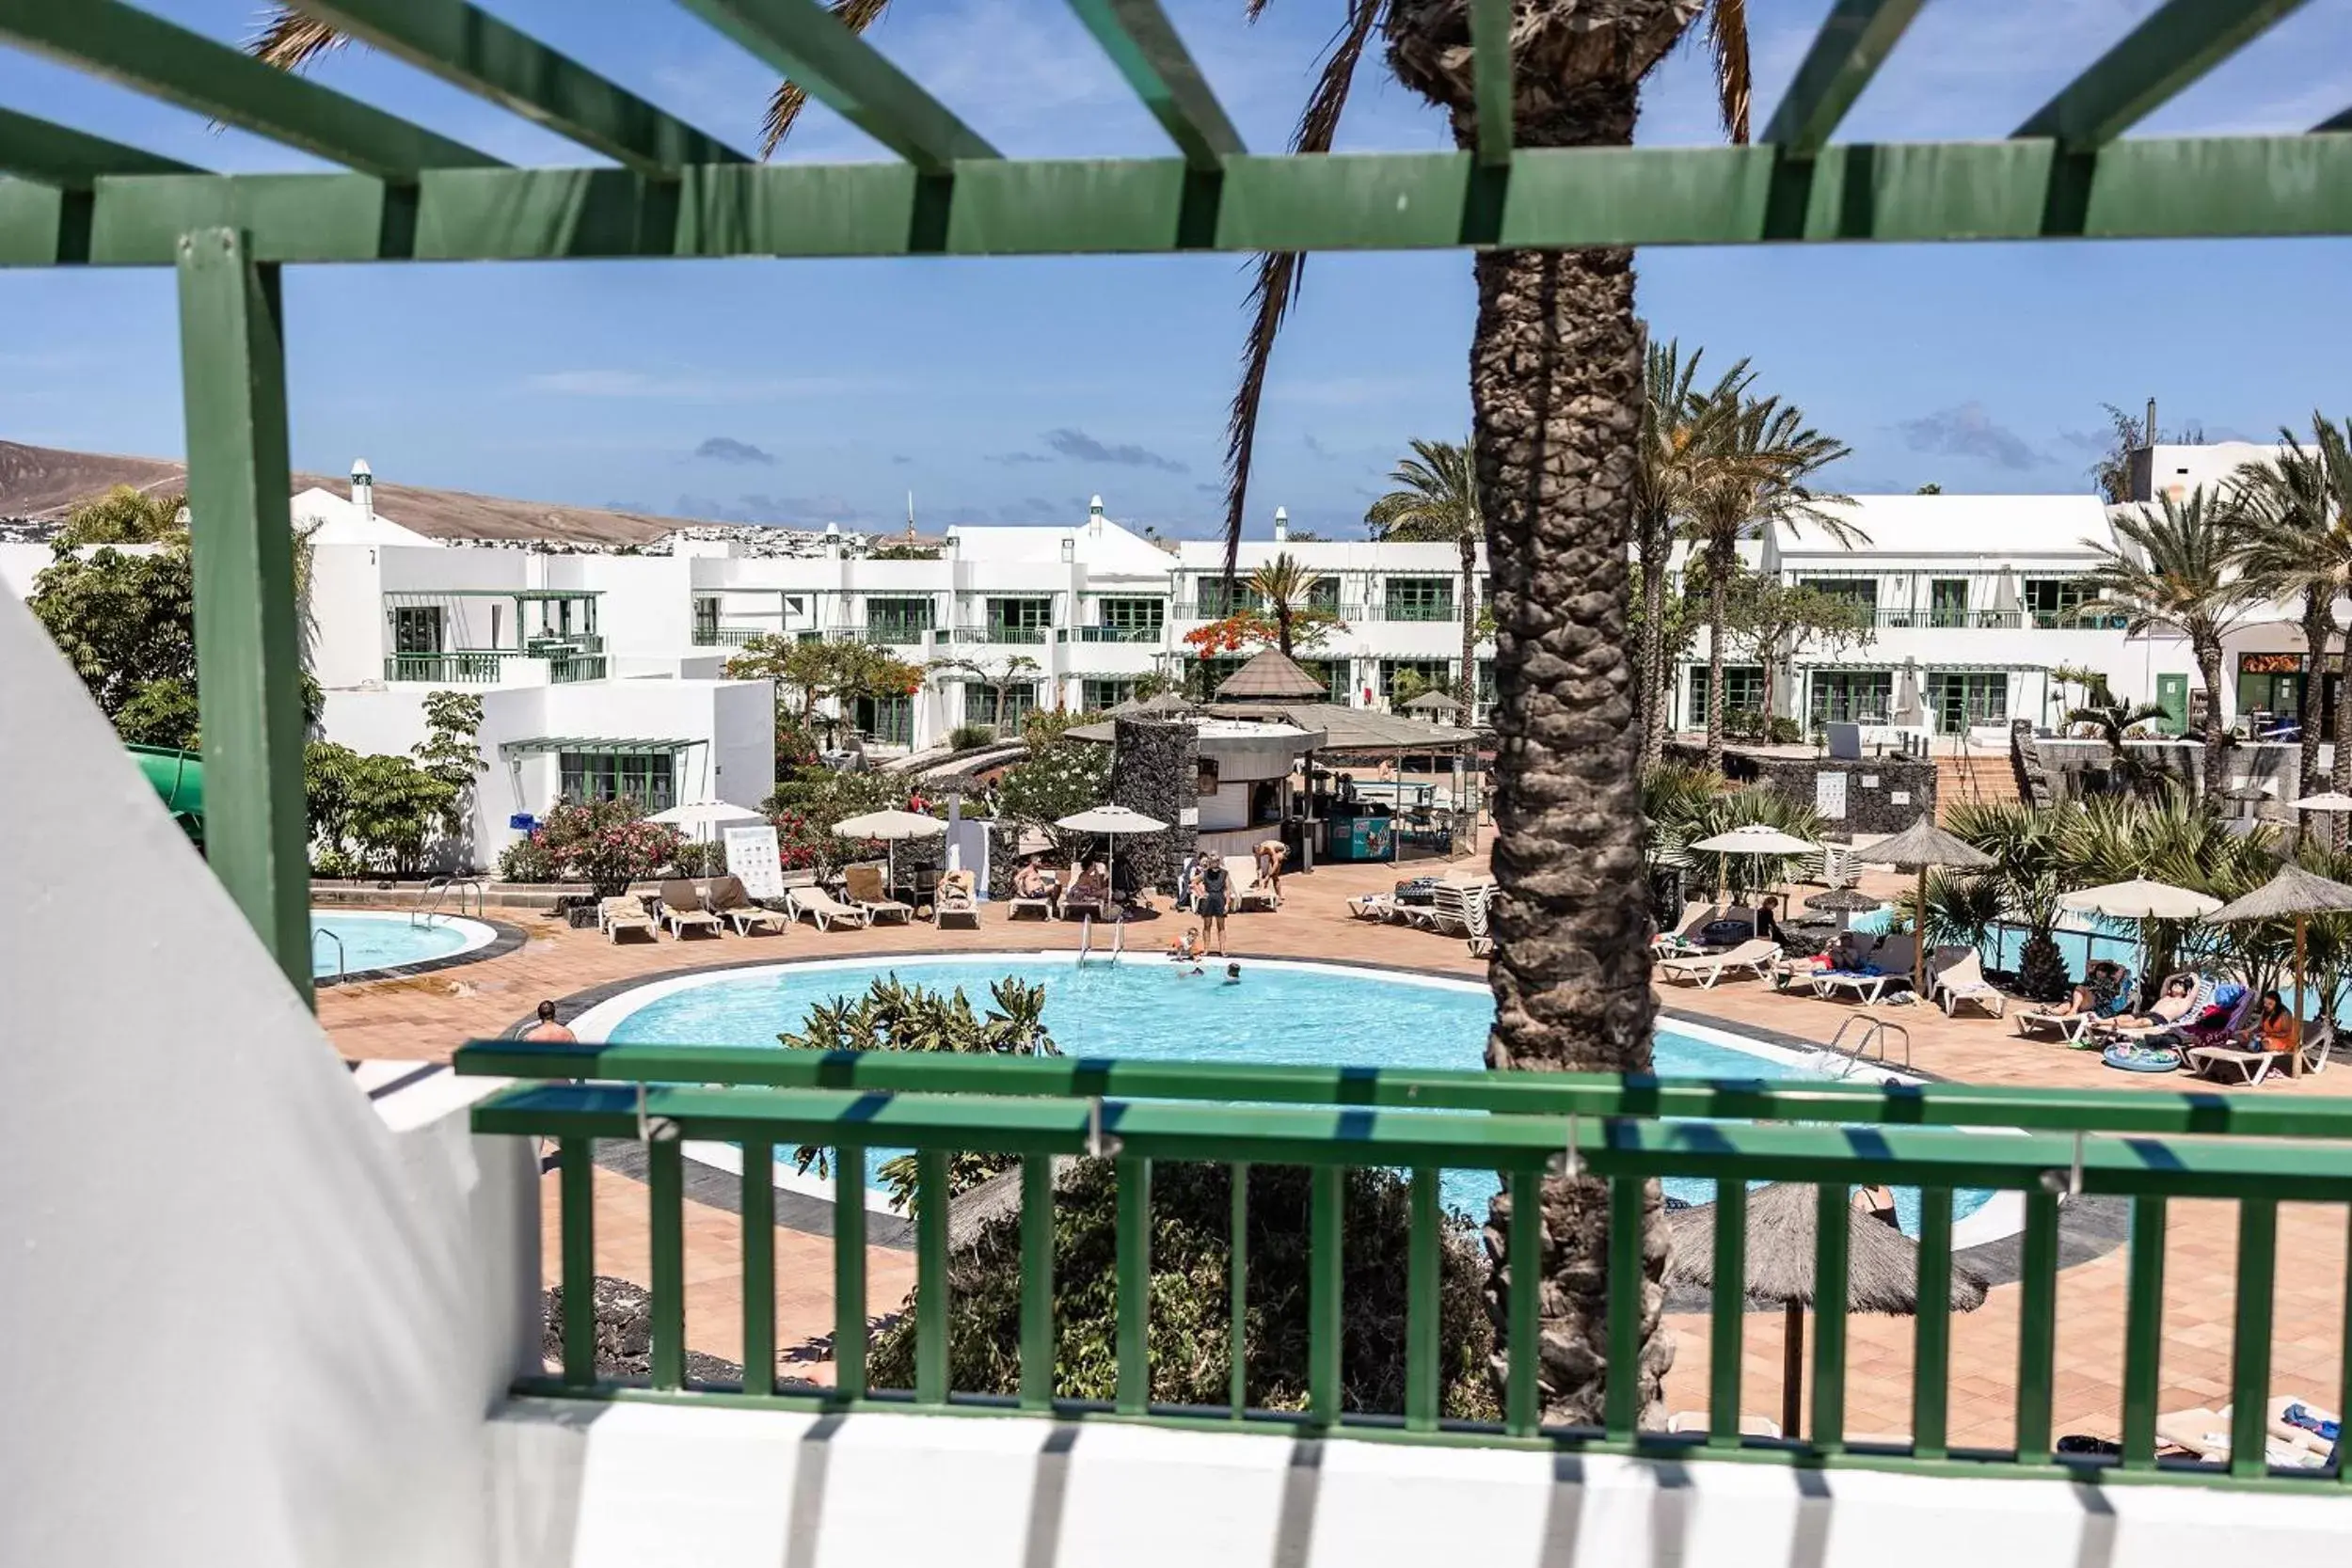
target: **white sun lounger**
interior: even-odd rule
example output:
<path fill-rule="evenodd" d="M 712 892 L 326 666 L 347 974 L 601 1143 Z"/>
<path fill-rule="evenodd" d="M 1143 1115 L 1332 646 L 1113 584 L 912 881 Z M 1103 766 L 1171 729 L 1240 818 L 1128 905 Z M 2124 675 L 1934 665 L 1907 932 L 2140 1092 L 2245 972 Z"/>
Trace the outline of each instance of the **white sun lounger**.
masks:
<path fill-rule="evenodd" d="M 1930 958 L 1930 991 L 1931 1000 L 1940 1003 L 1948 1017 L 1953 1016 L 1959 1004 L 1970 1001 L 1995 1017 L 2004 1016 L 2008 997 L 1983 977 L 1979 954 L 1972 947 L 1944 949 Z M 1939 967 L 1937 958 L 1945 960 Z"/>
<path fill-rule="evenodd" d="M 1744 969 L 1760 977 L 1781 950 L 1776 942 L 1764 939 L 1755 939 L 1718 954 L 1659 960 L 1654 967 L 1659 974 L 1670 979 L 1694 981 L 1703 989 L 1712 989 L 1726 970 Z"/>
<path fill-rule="evenodd" d="M 870 913 L 864 908 L 839 900 L 820 887 L 811 886 L 790 890 L 787 897 L 796 919 L 804 916 L 812 920 L 820 930 L 828 931 L 834 923 L 844 923 L 863 928 L 872 924 Z"/>

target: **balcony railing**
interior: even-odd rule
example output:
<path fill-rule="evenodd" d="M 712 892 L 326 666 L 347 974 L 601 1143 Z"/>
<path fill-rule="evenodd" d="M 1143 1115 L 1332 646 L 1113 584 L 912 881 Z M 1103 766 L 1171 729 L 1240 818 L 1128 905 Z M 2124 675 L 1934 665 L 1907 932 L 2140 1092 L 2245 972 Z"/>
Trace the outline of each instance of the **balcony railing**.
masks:
<path fill-rule="evenodd" d="M 1458 619 L 1455 604 L 1449 600 L 1434 604 L 1426 604 L 1406 601 L 1391 601 L 1376 605 L 1368 605 L 1365 618 L 1396 622 L 1451 622 Z"/>
<path fill-rule="evenodd" d="M 957 626 L 942 634 L 949 642 L 1023 645 L 1041 645 L 1048 641 L 1053 628 L 992 624 L 984 626 Z"/>
<path fill-rule="evenodd" d="M 1084 643 L 1157 643 L 1164 639 L 1164 626 L 1082 626 L 1057 629 L 1057 640 L 1065 641 L 1075 641 Z"/>
<path fill-rule="evenodd" d="M 556 684 L 566 684 L 605 679 L 609 670 L 609 658 L 600 655 L 582 655 L 570 657 L 557 657 L 549 660 L 550 682 Z"/>
<path fill-rule="evenodd" d="M 895 646 L 921 646 L 931 629 L 930 623 L 891 620 L 868 622 L 864 632 L 865 640 L 875 643 Z"/>
<path fill-rule="evenodd" d="M 595 1368 L 594 1139 L 645 1142 L 651 1210 L 651 1393 L 831 1409 L 948 1407 L 1076 1417 L 1104 1408 L 1056 1398 L 1054 1157 L 1111 1158 L 1116 1185 L 1114 1416 L 1164 1424 L 1286 1430 L 1676 1457 L 1752 1455 L 1780 1464 L 2099 1481 L 2103 1475 L 2325 1490 L 2345 1479 L 2327 1470 L 2270 1470 L 2266 1449 L 2280 1204 L 2352 1200 L 2352 1148 L 2347 1101 L 1832 1083 L 1626 1079 L 1595 1075 L 828 1053 L 756 1048 L 593 1046 L 499 1040 L 465 1046 L 457 1071 L 540 1081 L 502 1090 L 473 1112 L 477 1132 L 558 1139 L 564 1315 L 561 1376 L 522 1380 L 521 1392 L 610 1398 Z M 1582 1176 L 1607 1189 L 1607 1365 L 1638 1363 L 1648 1182 L 1666 1175 L 1711 1179 L 1720 1194 L 1710 1258 L 1708 1432 L 1680 1435 L 1642 1429 L 1636 1380 L 1611 1381 L 1599 1428 L 1544 1428 L 1537 1414 L 1539 1269 L 1507 1272 L 1502 1426 L 1454 1424 L 1440 1418 L 1440 1175 L 1447 1168 L 1501 1172 L 1509 1188 L 1508 1255 L 1539 1255 L 1545 1175 Z M 779 1148 L 816 1144 L 854 1184 L 872 1147 L 916 1151 L 913 1393 L 873 1391 L 866 1376 L 866 1208 L 854 1200 L 834 1206 L 834 1388 L 686 1386 L 682 1142 L 740 1145 L 744 1365 L 775 1366 L 771 1161 Z M 1227 1324 L 1233 1393 L 1227 1409 L 1152 1407 L 1148 1324 L 1152 1170 L 1172 1161 L 1232 1168 L 1232 1294 L 1245 1298 L 1250 1164 L 1309 1166 L 1306 1411 L 1249 1409 L 1243 1399 L 1252 1347 L 1240 1311 Z M 2201 1290 L 2233 1291 L 2228 1465 L 2157 1462 L 2168 1202 L 2177 1197 L 2236 1205 L 2236 1260 L 2228 1284 L 2201 1278 Z M 1749 1182 L 1810 1183 L 1817 1205 L 1811 1420 L 1804 1438 L 1751 1439 L 1740 1433 Z M 2133 1200 L 2120 1357 L 2120 1457 L 2057 1454 L 2054 1429 L 2060 1197 L 2071 1193 Z M 2017 1194 L 2023 1212 L 2012 1449 L 1956 1450 L 1948 1441 L 1954 1196 L 1963 1187 Z M 1918 1187 L 1922 1197 L 1909 1439 L 1849 1444 L 1845 1429 L 1851 1186 Z M 979 1400 L 950 1386 L 948 1161 L 959 1150 L 1020 1156 L 1018 1400 Z M 1402 1411 L 1353 1411 L 1343 1404 L 1344 1172 L 1367 1165 L 1411 1173 Z M 2298 1331 L 2326 1338 L 2343 1325 L 2298 1304 Z"/>
<path fill-rule="evenodd" d="M 743 647 L 755 638 L 774 634 L 771 629 L 755 627 L 698 626 L 693 630 L 693 642 L 695 646 Z"/>
<path fill-rule="evenodd" d="M 385 657 L 385 679 L 389 682 L 419 682 L 443 684 L 495 684 L 500 680 L 505 660 L 517 655 L 512 650 L 463 650 L 438 653 L 395 653 Z"/>

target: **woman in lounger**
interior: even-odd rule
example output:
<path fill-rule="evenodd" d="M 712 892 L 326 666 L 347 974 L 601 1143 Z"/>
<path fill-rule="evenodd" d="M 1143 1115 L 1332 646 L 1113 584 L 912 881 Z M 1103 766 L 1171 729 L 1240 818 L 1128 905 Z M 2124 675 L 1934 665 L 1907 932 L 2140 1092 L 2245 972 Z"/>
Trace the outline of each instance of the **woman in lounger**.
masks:
<path fill-rule="evenodd" d="M 2300 1043 L 2300 1028 L 2277 990 L 2264 991 L 2250 1034 L 2249 1048 L 2275 1053 L 2286 1053 L 2295 1052 Z"/>

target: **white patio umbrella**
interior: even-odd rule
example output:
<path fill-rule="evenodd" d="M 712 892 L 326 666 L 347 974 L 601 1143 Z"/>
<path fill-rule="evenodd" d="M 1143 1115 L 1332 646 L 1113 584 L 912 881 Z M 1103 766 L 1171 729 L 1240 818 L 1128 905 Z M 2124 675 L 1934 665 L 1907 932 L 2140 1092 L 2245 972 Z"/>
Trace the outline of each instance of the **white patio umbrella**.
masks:
<path fill-rule="evenodd" d="M 1055 826 L 1071 832 L 1104 834 L 1110 840 L 1106 871 L 1115 874 L 1117 836 L 1123 832 L 1131 835 L 1162 832 L 1169 825 L 1121 805 L 1112 804 L 1089 809 L 1057 820 Z"/>
<path fill-rule="evenodd" d="M 2352 796 L 2337 791 L 2328 791 L 2296 800 L 2290 803 L 2296 810 L 2334 813 L 2337 818 L 2336 831 L 2330 838 L 2341 838 L 2345 818 L 2343 814 L 2352 813 Z"/>
<path fill-rule="evenodd" d="M 2132 920 L 2141 924 L 2138 960 L 2141 971 L 2147 967 L 2147 945 L 2144 923 L 2150 920 L 2196 920 L 2222 910 L 2222 900 L 2185 889 L 2143 879 L 2129 881 L 2100 886 L 2061 895 L 2058 902 L 2061 909 Z"/>
<path fill-rule="evenodd" d="M 754 809 L 728 802 L 707 799 L 675 806 L 652 816 L 648 820 L 677 827 L 693 829 L 697 841 L 707 839 L 711 829 L 728 824 L 763 821 L 762 815 Z"/>
<path fill-rule="evenodd" d="M 1821 846 L 1797 838 L 1769 824 L 1753 822 L 1688 845 L 1687 849 L 1717 853 L 1722 856 L 1741 855 L 1780 857 L 1818 852 Z M 1719 860 L 1717 904 L 1722 905 L 1727 894 L 1727 860 Z"/>
<path fill-rule="evenodd" d="M 947 823 L 930 816 L 892 808 L 846 818 L 836 823 L 833 832 L 841 837 L 879 840 L 885 844 L 887 883 L 895 886 L 895 842 L 945 834 Z"/>

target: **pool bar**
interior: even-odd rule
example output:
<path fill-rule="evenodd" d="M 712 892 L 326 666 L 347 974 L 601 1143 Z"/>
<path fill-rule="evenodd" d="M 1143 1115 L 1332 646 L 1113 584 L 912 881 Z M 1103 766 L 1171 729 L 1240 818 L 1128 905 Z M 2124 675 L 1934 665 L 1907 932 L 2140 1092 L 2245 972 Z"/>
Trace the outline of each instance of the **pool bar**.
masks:
<path fill-rule="evenodd" d="M 2352 1101 L 2120 1091 L 2017 1091 L 1951 1084 L 1910 1086 L 801 1052 L 771 1049 L 600 1046 L 499 1041 L 469 1043 L 454 1058 L 458 1072 L 517 1079 L 475 1108 L 475 1131 L 559 1140 L 564 1369 L 517 1391 L 591 1399 L 683 1400 L 1279 1427 L 1311 1434 L 2097 1481 L 2153 1480 L 2314 1491 L 2352 1484 L 2352 1469 L 2271 1470 L 2265 1447 L 2279 1202 L 2352 1203 Z M 1511 1192 L 1510 1255 L 1537 1255 L 1539 1182 L 1564 1171 L 1609 1184 L 1609 1362 L 1636 1359 L 1644 1182 L 1671 1175 L 1711 1179 L 1729 1196 L 1715 1227 L 1707 1433 L 1681 1436 L 1640 1429 L 1632 1384 L 1610 1386 L 1599 1428 L 1541 1426 L 1535 1380 L 1538 1274 L 1512 1272 L 1502 1339 L 1509 1370 L 1499 1426 L 1439 1419 L 1438 1173 L 1449 1167 L 1502 1171 Z M 854 1203 L 834 1209 L 835 1389 L 688 1386 L 684 1380 L 683 1150 L 687 1139 L 740 1145 L 745 1366 L 775 1365 L 771 1164 L 778 1147 L 818 1144 L 851 1170 L 872 1146 L 917 1150 L 914 1388 L 874 1390 L 866 1380 L 866 1212 Z M 1216 1410 L 1152 1405 L 1145 1325 L 1152 1167 L 1179 1160 L 1311 1168 L 1307 1409 L 1274 1413 L 1244 1404 L 1242 1314 L 1232 1313 L 1233 1398 Z M 1949 1277 L 1952 1191 L 1973 1185 L 2025 1195 L 2014 1448 L 1962 1450 L 1947 1442 L 1951 1325 L 1945 1292 L 1923 1291 L 1915 1324 L 1910 1442 L 1849 1444 L 1845 1436 L 1849 1187 L 1863 1183 L 1917 1186 L 1925 1193 L 1921 1277 Z M 2156 1460 L 2167 1204 L 2173 1198 L 2227 1200 L 2238 1209 L 2231 1364 L 2233 1460 L 2226 1466 Z M 1745 1194 L 1759 1180 L 1820 1186 L 1811 1422 L 1804 1438 L 1747 1438 L 1740 1433 L 1743 1291 Z M 2054 1453 L 2053 1404 L 2061 1194 L 2132 1199 L 2119 1460 Z M 1021 1394 L 1010 1401 L 952 1390 L 948 1374 L 948 1155 L 962 1149 L 1021 1157 Z M 1366 1165 L 1411 1172 L 1406 1386 L 1402 1417 L 1341 1408 L 1343 1173 Z M 1051 1158 L 1092 1153 L 1117 1163 L 1117 1396 L 1106 1405 L 1055 1398 Z M 654 1326 L 650 1386 L 600 1382 L 594 1368 L 594 1141 L 644 1141 L 648 1151 Z M 1247 1180 L 1235 1180 L 1233 1292 L 1246 1278 Z M 2340 1307 L 2344 1367 L 2352 1368 L 2352 1313 Z M 2352 1406 L 2352 1371 L 2329 1393 Z M 1998 1138 L 1961 1131 L 1989 1125 L 2020 1131 Z"/>

